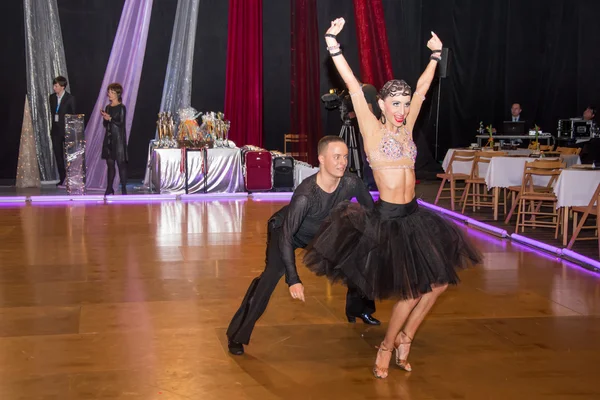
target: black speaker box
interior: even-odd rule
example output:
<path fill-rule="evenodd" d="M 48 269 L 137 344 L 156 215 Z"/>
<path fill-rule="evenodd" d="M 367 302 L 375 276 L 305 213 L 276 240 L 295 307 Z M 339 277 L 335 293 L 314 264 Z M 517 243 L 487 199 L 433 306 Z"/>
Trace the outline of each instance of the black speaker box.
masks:
<path fill-rule="evenodd" d="M 436 72 L 437 77 L 441 78 L 445 78 L 448 76 L 449 72 L 449 62 L 450 54 L 449 48 L 443 48 L 442 51 L 441 55 L 442 59 L 438 62 L 438 66 Z"/>

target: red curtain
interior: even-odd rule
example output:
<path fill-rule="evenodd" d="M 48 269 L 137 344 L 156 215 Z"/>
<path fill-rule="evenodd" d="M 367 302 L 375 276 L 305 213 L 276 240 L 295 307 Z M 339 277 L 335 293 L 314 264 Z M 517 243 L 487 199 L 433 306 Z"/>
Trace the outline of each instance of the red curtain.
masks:
<path fill-rule="evenodd" d="M 324 42 L 323 37 L 318 28 L 317 9 L 316 0 L 292 0 L 291 8 L 292 26 L 291 41 L 291 133 L 305 135 L 308 141 L 299 143 L 299 152 L 308 154 L 308 162 L 313 165 L 318 165 L 317 148 L 318 142 L 322 136 L 320 90 L 320 84 L 319 80 L 320 70 L 319 51 Z"/>
<path fill-rule="evenodd" d="M 359 55 L 360 63 L 361 81 L 365 83 L 369 83 L 375 86 L 379 90 L 385 82 L 392 79 L 393 75 L 391 60 L 387 37 L 383 6 L 381 0 L 354 0 L 354 6 L 357 29 Z"/>
<path fill-rule="evenodd" d="M 263 67 L 262 60 L 263 56 L 262 19 L 262 0 L 229 0 L 227 62 L 225 104 L 224 110 L 225 118 L 231 121 L 229 139 L 234 141 L 238 147 L 249 144 L 262 147 L 263 129 L 262 121 L 263 113 Z"/>

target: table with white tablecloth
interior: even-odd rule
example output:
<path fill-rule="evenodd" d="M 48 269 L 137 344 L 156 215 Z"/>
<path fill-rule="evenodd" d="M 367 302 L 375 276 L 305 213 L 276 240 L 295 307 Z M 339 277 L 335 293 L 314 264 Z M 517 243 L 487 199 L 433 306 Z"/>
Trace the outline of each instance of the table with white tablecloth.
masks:
<path fill-rule="evenodd" d="M 525 165 L 528 162 L 532 162 L 536 160 L 540 160 L 540 158 L 522 157 L 494 157 L 491 160 L 485 172 L 485 181 L 488 188 L 494 190 L 495 199 L 499 199 L 500 188 L 508 188 L 512 186 L 520 186 L 522 183 Z M 581 163 L 578 155 L 561 155 L 560 159 L 565 162 L 566 168 Z M 532 176 L 534 185 L 545 186 L 549 183 L 550 178 L 546 176 Z M 494 211 L 494 220 L 498 219 L 498 212 L 496 208 Z M 558 158 L 543 158 L 548 161 L 555 160 Z"/>
<path fill-rule="evenodd" d="M 472 162 L 459 161 L 461 162 L 454 161 L 453 173 L 471 174 Z M 475 152 L 477 150 L 463 149 L 449 149 L 442 163 L 442 167 L 444 171 L 447 171 L 453 154 L 456 150 L 471 152 Z M 569 166 L 576 164 L 580 164 L 580 160 L 579 155 L 561 155 L 561 159 L 565 161 L 568 168 Z M 532 151 L 528 149 L 517 149 L 513 150 L 501 150 L 507 153 L 508 156 L 526 156 L 530 155 Z M 485 175 L 485 171 L 487 171 L 487 164 L 482 164 L 480 172 L 479 170 L 481 176 Z M 521 169 L 525 165 L 522 162 Z"/>
<path fill-rule="evenodd" d="M 182 194 L 186 192 L 186 167 L 187 169 L 187 179 L 188 193 L 228 193 L 245 192 L 245 187 L 242 155 L 240 148 L 212 148 L 205 149 L 153 149 L 151 160 L 151 178 L 153 186 L 162 194 Z M 294 168 L 294 188 L 298 186 L 304 179 L 318 172 L 319 169 L 302 162 L 296 162 Z"/>
<path fill-rule="evenodd" d="M 186 165 L 187 167 L 187 177 L 188 193 L 233 193 L 245 191 L 242 164 L 241 150 L 236 148 L 213 148 L 209 149 L 194 149 L 186 151 L 182 149 L 155 149 L 152 154 L 152 184 L 162 194 L 183 194 L 186 190 Z"/>
<path fill-rule="evenodd" d="M 461 162 L 454 161 L 453 172 L 455 173 L 470 174 L 472 165 L 472 162 L 459 161 Z M 449 149 L 446 154 L 444 159 L 442 163 L 442 167 L 445 172 L 448 169 L 452 156 L 456 150 L 470 152 L 474 153 L 482 150 L 462 149 Z M 527 155 L 531 154 L 531 150 L 525 149 L 517 149 L 515 150 L 503 150 L 509 155 Z"/>
<path fill-rule="evenodd" d="M 553 189 L 554 192 L 557 197 L 557 208 L 565 207 L 563 215 L 563 246 L 567 245 L 568 222 L 569 214 L 568 209 L 571 207 L 583 207 L 588 206 L 596 189 L 600 183 L 600 170 L 579 168 L 570 168 L 562 171 Z"/>
<path fill-rule="evenodd" d="M 526 162 L 532 162 L 536 160 L 556 160 L 556 158 L 543 158 L 545 159 L 526 157 L 495 157 L 490 162 L 485 174 L 485 181 L 489 189 L 497 187 L 504 188 L 521 185 Z M 578 155 L 561 155 L 560 159 L 564 161 L 567 168 L 581 163 L 580 159 Z M 549 179 L 548 177 L 533 176 L 534 185 L 546 185 Z"/>
<path fill-rule="evenodd" d="M 484 176 L 488 190 L 494 189 L 494 203 L 498 204 L 500 188 L 506 188 L 521 185 L 525 163 L 540 159 L 541 158 L 523 157 L 524 155 L 528 155 L 532 152 L 527 149 L 517 149 L 515 150 L 506 150 L 508 156 L 501 156 L 491 158 L 489 163 L 485 163 L 479 164 L 479 176 Z M 453 161 L 453 172 L 457 173 L 470 174 L 473 162 L 461 162 Z M 569 167 L 581 163 L 579 155 L 561 155 L 560 158 Z M 454 151 L 461 149 L 450 149 L 446 155 L 442 166 L 446 171 L 449 166 Z M 537 185 L 547 185 L 549 177 L 534 177 L 534 183 Z M 498 209 L 494 206 L 494 220 L 498 220 Z M 544 160 L 556 160 L 556 158 L 544 158 Z M 468 149 L 463 151 L 476 152 Z"/>

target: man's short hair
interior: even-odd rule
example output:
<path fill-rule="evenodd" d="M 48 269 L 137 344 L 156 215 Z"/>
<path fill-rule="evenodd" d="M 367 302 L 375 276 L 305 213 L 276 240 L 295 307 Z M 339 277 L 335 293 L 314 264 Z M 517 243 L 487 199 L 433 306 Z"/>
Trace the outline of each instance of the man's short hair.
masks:
<path fill-rule="evenodd" d="M 333 135 L 327 135 L 329 136 L 325 136 L 319 140 L 318 147 L 318 154 L 320 155 L 324 153 L 330 143 L 338 142 L 345 143 L 344 141 L 341 137 Z"/>
<path fill-rule="evenodd" d="M 68 83 L 66 78 L 62 76 L 59 76 L 53 79 L 53 86 L 54 84 L 58 84 L 62 87 L 66 87 Z"/>

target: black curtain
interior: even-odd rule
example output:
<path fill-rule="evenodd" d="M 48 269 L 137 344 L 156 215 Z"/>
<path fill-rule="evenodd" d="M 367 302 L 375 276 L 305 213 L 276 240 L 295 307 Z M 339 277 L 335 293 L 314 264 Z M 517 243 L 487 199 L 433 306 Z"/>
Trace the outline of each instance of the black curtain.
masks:
<path fill-rule="evenodd" d="M 0 180 L 10 179 L 14 181 L 16 174 L 20 137 L 27 86 L 26 76 L 25 45 L 23 6 L 23 1 L 1 1 L 0 6 L 0 15 L 4 15 L 4 23 L 0 24 L 0 35 L 5 39 L 3 45 L 4 49 L 3 55 L 0 59 L 0 68 L 2 75 L 3 94 L 0 98 L 0 121 L 2 121 L 2 127 L 0 131 Z"/>
<path fill-rule="evenodd" d="M 415 23 L 415 30 L 420 27 L 422 38 L 422 61 L 429 52 L 425 47 L 425 39 L 431 30 L 437 32 L 451 52 L 448 78 L 442 79 L 439 136 L 439 159 L 443 158 L 447 149 L 451 147 L 467 145 L 473 141 L 479 121 L 499 127 L 509 117 L 511 104 L 517 102 L 521 104 L 524 116 L 530 125 L 537 124 L 545 131 L 555 132 L 558 119 L 580 116 L 587 104 L 599 102 L 600 79 L 593 66 L 598 64 L 599 56 L 595 49 L 600 47 L 600 34 L 596 20 L 600 12 L 600 2 L 556 0 L 490 0 L 483 2 L 471 0 L 455 0 L 449 1 L 421 0 L 421 21 Z M 427 129 L 426 134 L 430 145 L 435 142 L 434 129 Z"/>
<path fill-rule="evenodd" d="M 291 133 L 291 88 L 290 84 L 291 74 L 291 55 L 290 51 L 291 41 L 291 1 L 273 0 L 263 0 L 263 113 L 264 147 L 268 149 L 278 149 L 283 152 L 284 134 Z"/>
<path fill-rule="evenodd" d="M 383 0 L 391 54 L 395 77 L 405 79 L 413 88 L 428 59 L 429 53 L 425 45 L 431 30 L 436 31 L 450 51 L 448 77 L 434 81 L 414 133 L 419 149 L 417 172 L 440 167 L 431 163 L 435 148 L 438 87 L 440 91 L 438 159 L 442 158 L 449 147 L 468 145 L 473 141 L 479 121 L 498 127 L 508 117 L 511 103 L 520 102 L 526 120 L 551 132 L 555 131 L 558 119 L 580 116 L 587 104 L 600 104 L 600 78 L 598 74 L 600 35 L 597 18 L 600 13 L 600 2 L 593 0 Z M 90 115 L 99 91 L 124 1 L 88 0 L 58 0 L 69 73 L 79 112 Z M 145 169 L 148 141 L 154 137 L 177 2 L 173 0 L 154 0 L 147 48 L 129 146 L 131 178 L 142 178 Z M 264 142 L 266 148 L 283 150 L 283 134 L 290 130 L 290 0 L 263 0 L 264 44 Z M 5 39 L 5 56 L 0 61 L 4 78 L 5 95 L 0 100 L 0 116 L 5 123 L 0 134 L 0 179 L 15 179 L 26 86 L 23 12 L 22 1 L 3 1 L 0 10 L 6 18 L 0 29 Z M 224 97 L 228 1 L 221 0 L 201 0 L 196 43 L 192 105 L 201 111 L 222 110 Z M 340 37 L 344 53 L 354 71 L 359 72 L 358 53 L 352 0 L 318 0 L 319 28 L 322 34 L 332 19 L 342 15 L 348 22 Z M 343 87 L 322 43 L 321 92 Z M 338 112 L 322 110 L 324 134 L 338 134 L 341 126 Z"/>

